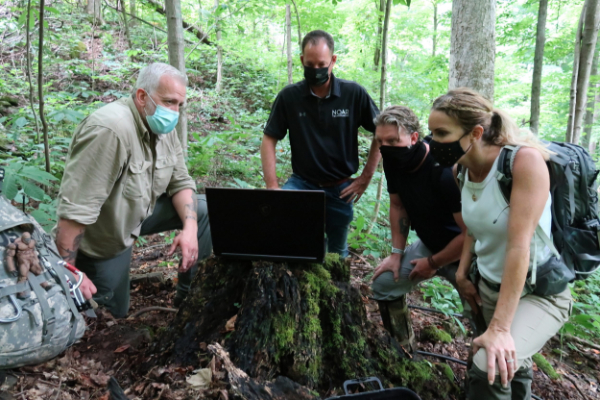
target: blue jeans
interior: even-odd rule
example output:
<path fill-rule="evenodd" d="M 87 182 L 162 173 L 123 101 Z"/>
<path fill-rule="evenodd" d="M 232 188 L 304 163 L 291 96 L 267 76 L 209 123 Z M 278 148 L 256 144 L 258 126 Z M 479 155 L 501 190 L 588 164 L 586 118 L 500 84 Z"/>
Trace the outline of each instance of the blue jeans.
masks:
<path fill-rule="evenodd" d="M 348 248 L 347 243 L 348 229 L 353 217 L 353 205 L 340 198 L 340 192 L 351 184 L 351 180 L 336 186 L 323 188 L 309 182 L 294 173 L 288 180 L 282 188 L 285 190 L 323 190 L 326 195 L 326 219 L 327 251 L 330 253 L 336 253 L 343 257 L 348 256 Z"/>

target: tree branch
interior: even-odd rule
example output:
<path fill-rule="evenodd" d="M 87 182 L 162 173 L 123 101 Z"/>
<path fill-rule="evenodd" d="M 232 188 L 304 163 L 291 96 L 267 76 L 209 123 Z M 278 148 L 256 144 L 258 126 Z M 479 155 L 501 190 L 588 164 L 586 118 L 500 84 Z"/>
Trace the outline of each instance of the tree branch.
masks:
<path fill-rule="evenodd" d="M 201 29 L 194 25 L 189 23 L 182 19 L 182 24 L 184 28 L 188 29 L 192 33 L 200 40 L 205 44 L 210 45 L 214 44 L 208 40 L 205 34 Z M 149 4 L 159 13 L 166 16 L 166 11 L 164 5 L 154 0 L 145 0 Z"/>

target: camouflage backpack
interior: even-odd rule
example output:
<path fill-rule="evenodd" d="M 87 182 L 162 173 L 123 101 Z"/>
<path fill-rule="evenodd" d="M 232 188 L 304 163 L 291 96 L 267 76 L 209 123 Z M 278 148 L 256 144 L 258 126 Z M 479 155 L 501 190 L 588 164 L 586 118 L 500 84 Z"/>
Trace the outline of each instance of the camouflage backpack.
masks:
<path fill-rule="evenodd" d="M 85 323 L 72 297 L 72 287 L 79 279 L 66 269 L 52 239 L 33 218 L 22 212 L 0 195 L 0 369 L 17 367 L 30 364 L 40 363 L 57 356 L 82 336 L 85 330 Z M 33 262 L 30 268 L 19 260 L 23 260 L 25 253 Z M 16 245 L 22 246 L 18 250 L 14 250 Z M 14 256 L 20 254 L 21 258 Z"/>

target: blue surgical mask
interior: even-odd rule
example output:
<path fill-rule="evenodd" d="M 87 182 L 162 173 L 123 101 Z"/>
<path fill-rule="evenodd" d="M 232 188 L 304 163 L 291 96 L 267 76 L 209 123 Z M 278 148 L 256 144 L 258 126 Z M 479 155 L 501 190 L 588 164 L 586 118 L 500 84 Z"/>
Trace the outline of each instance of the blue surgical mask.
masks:
<path fill-rule="evenodd" d="M 165 107 L 156 104 L 147 91 L 148 97 L 153 103 L 156 107 L 154 114 L 152 116 L 146 115 L 146 120 L 149 126 L 153 133 L 158 134 L 168 134 L 174 129 L 177 124 L 179 116 L 179 113 L 171 110 Z"/>

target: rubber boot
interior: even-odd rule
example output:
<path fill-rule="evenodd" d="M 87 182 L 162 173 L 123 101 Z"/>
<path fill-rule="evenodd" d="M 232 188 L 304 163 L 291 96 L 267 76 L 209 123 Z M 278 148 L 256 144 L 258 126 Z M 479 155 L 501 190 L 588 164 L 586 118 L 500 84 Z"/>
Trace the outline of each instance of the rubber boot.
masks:
<path fill-rule="evenodd" d="M 415 349 L 415 337 L 409 312 L 406 301 L 406 296 L 404 295 L 398 299 L 393 301 L 378 301 L 379 309 L 385 329 L 391 334 L 406 351 L 413 353 Z"/>
<path fill-rule="evenodd" d="M 487 372 L 481 371 L 474 363 L 468 371 L 468 387 L 467 400 L 510 400 L 514 399 L 511 394 L 511 387 L 504 388 L 501 384 L 500 376 L 498 374 L 492 386 L 488 383 Z"/>
<path fill-rule="evenodd" d="M 512 400 L 527 400 L 531 399 L 532 392 L 531 388 L 533 377 L 533 368 L 522 367 L 516 372 L 511 384 L 512 396 Z"/>

